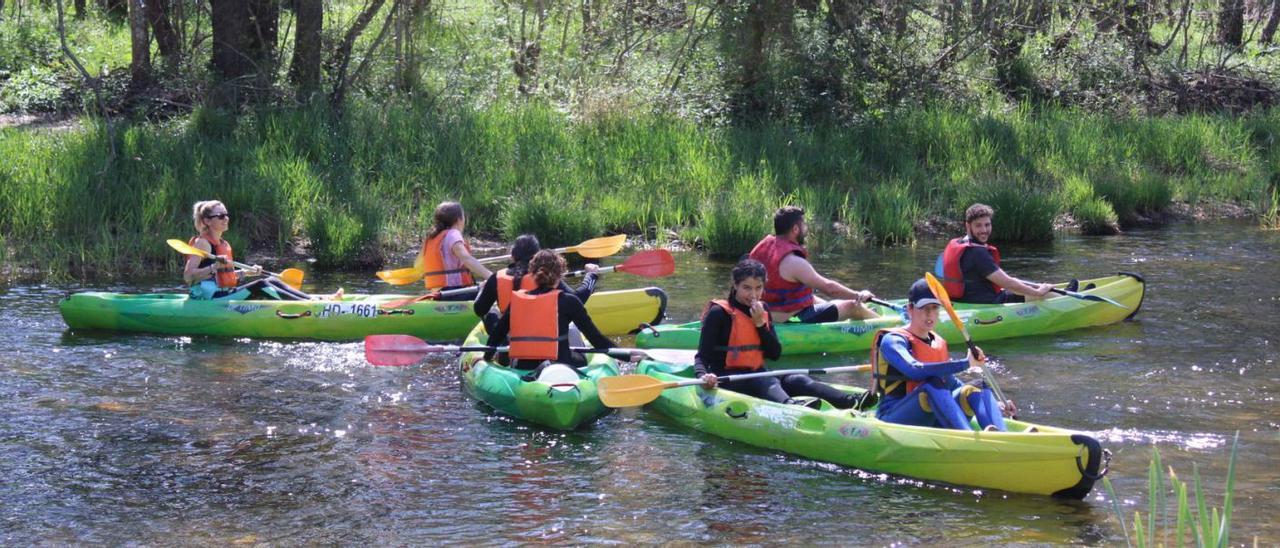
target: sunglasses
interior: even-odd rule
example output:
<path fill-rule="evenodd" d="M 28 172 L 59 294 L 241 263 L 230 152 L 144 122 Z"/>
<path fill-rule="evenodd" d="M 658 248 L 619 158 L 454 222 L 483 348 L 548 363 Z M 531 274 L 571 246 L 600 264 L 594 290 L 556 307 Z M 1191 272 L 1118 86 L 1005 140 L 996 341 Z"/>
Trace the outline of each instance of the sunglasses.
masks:
<path fill-rule="evenodd" d="M 207 214 L 202 217 L 205 219 L 229 219 L 230 215 L 227 213 L 222 213 L 220 214 Z"/>

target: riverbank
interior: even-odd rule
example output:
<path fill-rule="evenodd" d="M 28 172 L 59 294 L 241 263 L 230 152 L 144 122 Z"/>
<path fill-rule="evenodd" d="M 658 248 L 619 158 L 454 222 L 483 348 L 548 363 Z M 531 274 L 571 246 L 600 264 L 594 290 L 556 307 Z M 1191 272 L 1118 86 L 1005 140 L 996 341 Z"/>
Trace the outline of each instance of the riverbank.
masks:
<path fill-rule="evenodd" d="M 7 278 L 95 277 L 177 267 L 178 261 L 162 240 L 191 233 L 188 209 L 195 200 L 217 197 L 226 202 L 234 215 L 229 238 L 246 252 L 282 257 L 307 257 L 328 268 L 369 268 L 403 261 L 425 228 L 436 202 L 459 198 L 469 211 L 468 231 L 497 242 L 534 231 L 549 245 L 572 243 L 605 232 L 624 232 L 662 246 L 677 239 L 719 255 L 735 256 L 769 230 L 769 213 L 782 202 L 809 208 L 816 247 L 911 244 L 919 233 L 955 231 L 954 220 L 971 201 L 989 202 L 998 211 L 997 238 L 1006 241 L 1042 241 L 1062 230 L 1102 233 L 1185 218 L 1274 214 L 1275 179 L 1280 166 L 1280 113 L 1273 111 L 1244 116 L 1114 117 L 1065 111 L 927 109 L 847 127 L 705 126 L 682 119 L 635 113 L 578 120 L 541 105 L 481 110 L 395 102 L 353 105 L 341 122 L 313 111 L 266 110 L 235 117 L 209 109 L 159 125 L 116 125 L 114 141 L 103 124 L 62 124 L 53 129 L 0 129 L 0 240 Z"/>

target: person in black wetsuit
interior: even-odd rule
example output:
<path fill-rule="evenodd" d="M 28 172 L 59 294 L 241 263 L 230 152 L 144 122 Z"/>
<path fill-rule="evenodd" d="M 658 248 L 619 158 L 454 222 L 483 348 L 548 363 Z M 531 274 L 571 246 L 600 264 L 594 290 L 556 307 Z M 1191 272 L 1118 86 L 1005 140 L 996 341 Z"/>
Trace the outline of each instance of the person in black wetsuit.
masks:
<path fill-rule="evenodd" d="M 704 381 L 705 388 L 722 388 L 778 403 L 795 403 L 794 396 L 811 396 L 820 398 L 843 410 L 857 405 L 858 396 L 816 381 L 804 374 L 793 374 L 780 377 L 764 377 L 720 383 L 718 377 L 725 375 L 763 371 L 765 359 L 774 360 L 779 358 L 782 350 L 766 306 L 762 300 L 766 279 L 764 264 L 752 259 L 744 259 L 735 266 L 731 274 L 732 285 L 727 299 L 710 301 L 702 317 L 701 335 L 695 361 L 695 375 Z"/>
<path fill-rule="evenodd" d="M 509 356 L 513 368 L 525 370 L 535 369 L 544 362 L 556 362 L 578 367 L 586 365 L 587 361 L 581 354 L 571 351 L 567 335 L 572 322 L 593 347 L 599 349 L 614 348 L 614 344 L 599 331 L 592 321 L 581 301 L 574 293 L 558 290 L 565 270 L 565 260 L 551 250 L 541 250 L 530 260 L 528 273 L 537 285 L 537 289 L 515 291 L 507 310 L 503 313 L 488 338 L 488 346 L 501 346 L 510 341 Z M 487 352 L 484 359 L 493 360 L 494 352 Z"/>
<path fill-rule="evenodd" d="M 1008 275 L 1000 266 L 1000 254 L 996 247 L 988 243 L 992 230 L 993 209 L 985 204 L 975 203 L 966 210 L 965 219 L 966 235 L 950 241 L 935 263 L 935 273 L 943 282 L 951 299 L 957 302 L 984 304 L 1000 304 L 1042 299 L 1052 288 L 1052 284 L 1028 282 Z M 1074 282 L 1067 290 L 1075 291 Z"/>
<path fill-rule="evenodd" d="M 487 331 L 492 332 L 497 323 L 500 313 L 491 310 L 496 302 L 499 310 L 505 310 L 510 301 L 510 295 L 519 289 L 532 290 L 537 288 L 532 276 L 528 274 L 528 265 L 530 260 L 541 248 L 537 237 L 528 233 L 520 236 L 515 240 L 511 249 L 512 262 L 507 268 L 497 271 L 486 279 L 473 305 L 473 310 L 477 316 L 481 317 Z M 576 289 L 572 289 L 562 280 L 559 286 L 561 291 L 574 293 L 584 305 L 594 291 L 600 277 L 598 265 L 589 263 L 584 267 L 585 273 L 582 282 Z"/>

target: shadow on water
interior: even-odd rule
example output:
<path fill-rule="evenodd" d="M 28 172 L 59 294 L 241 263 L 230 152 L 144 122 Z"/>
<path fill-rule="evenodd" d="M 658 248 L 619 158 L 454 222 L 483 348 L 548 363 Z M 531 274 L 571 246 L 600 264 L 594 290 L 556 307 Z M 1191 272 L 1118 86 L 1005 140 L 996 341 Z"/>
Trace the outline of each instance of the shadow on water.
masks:
<path fill-rule="evenodd" d="M 364 363 L 361 344 L 67 332 L 56 311 L 57 298 L 76 290 L 171 291 L 172 280 L 156 279 L 124 284 L 0 287 L 8 345 L 0 348 L 0 486 L 0 539 L 54 543 L 269 543 L 420 544 L 450 542 L 572 543 L 589 542 L 659 543 L 671 540 L 718 544 L 1061 543 L 1108 544 L 1122 541 L 1101 489 L 1079 503 L 957 488 L 813 462 L 685 430 L 642 410 L 622 410 L 574 433 L 549 432 L 496 414 L 464 395 L 451 360 L 442 356 L 413 367 L 373 367 Z M 1136 321 L 1054 335 L 987 343 L 1003 387 L 1034 420 L 1092 432 L 1115 453 L 1112 476 L 1126 513 L 1145 508 L 1146 472 L 1151 444 L 1184 476 L 1195 462 L 1210 496 L 1220 498 L 1230 435 L 1242 431 L 1233 536 L 1272 544 L 1280 539 L 1280 477 L 1270 456 L 1280 451 L 1280 422 L 1274 410 L 1280 379 L 1274 357 L 1279 235 L 1240 225 L 1211 224 L 1132 232 L 1112 239 L 1064 235 L 1049 246 L 1003 248 L 1009 271 L 1033 280 L 1058 280 L 1127 270 L 1142 273 L 1149 283 L 1146 303 Z M 923 242 L 915 248 L 842 250 L 814 259 L 821 272 L 893 298 L 931 266 L 941 242 Z M 672 322 L 696 318 L 708 298 L 724 292 L 730 264 L 681 252 L 676 276 L 664 280 Z M 308 271 L 308 291 L 384 289 L 363 275 Z M 864 363 L 866 355 L 817 357 L 786 365 Z M 645 282 L 625 275 L 607 275 L 603 288 L 633 287 Z M 867 377 L 847 373 L 832 380 L 863 385 Z"/>

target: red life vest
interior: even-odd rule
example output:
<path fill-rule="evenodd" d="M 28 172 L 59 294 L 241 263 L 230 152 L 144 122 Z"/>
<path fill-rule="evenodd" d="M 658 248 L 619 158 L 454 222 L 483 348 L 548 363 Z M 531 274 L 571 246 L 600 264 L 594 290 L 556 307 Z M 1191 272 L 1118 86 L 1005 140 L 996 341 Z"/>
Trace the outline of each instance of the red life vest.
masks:
<path fill-rule="evenodd" d="M 449 230 L 444 230 L 424 242 L 419 256 L 422 264 L 421 268 L 425 271 L 424 278 L 424 284 L 427 289 L 435 289 L 447 287 L 447 274 L 461 273 L 461 286 L 472 285 L 474 282 L 469 270 L 465 267 L 454 269 L 446 269 L 444 254 L 446 250 L 442 249 L 442 241 Z M 469 244 L 464 239 L 463 243 L 468 252 L 470 252 Z"/>
<path fill-rule="evenodd" d="M 953 299 L 961 299 L 964 294 L 964 274 L 960 266 L 960 260 L 965 250 L 972 247 L 985 247 L 991 254 L 997 267 L 1000 266 L 1001 258 L 998 250 L 994 245 L 973 243 L 968 236 L 951 240 L 946 246 L 935 267 L 935 274 L 939 275 L 948 294 Z M 997 293 L 1003 290 L 998 284 L 991 283 L 993 290 Z"/>
<path fill-rule="evenodd" d="M 807 260 L 807 250 L 798 244 L 769 234 L 754 246 L 748 257 L 762 263 L 766 269 L 766 281 L 762 300 L 769 305 L 770 310 L 781 312 L 794 312 L 812 305 L 814 301 L 812 289 L 802 283 L 785 280 L 780 273 L 780 265 L 783 259 L 794 253 Z"/>
<path fill-rule="evenodd" d="M 883 336 L 888 333 L 898 334 L 906 338 L 911 346 L 911 353 L 919 361 L 925 363 L 936 363 L 950 360 L 946 340 L 932 331 L 932 344 L 917 337 L 904 327 L 880 329 L 875 335 L 871 348 L 871 363 L 877 391 L 882 395 L 902 397 L 912 392 L 922 382 L 911 380 L 886 361 L 880 361 L 879 348 Z"/>
<path fill-rule="evenodd" d="M 559 341 L 563 339 L 559 332 L 558 298 L 561 291 L 555 290 L 534 296 L 525 290 L 513 292 L 509 310 L 510 320 L 509 343 L 508 355 L 511 359 L 556 360 L 559 356 Z"/>
<path fill-rule="evenodd" d="M 702 315 L 704 321 L 712 306 L 718 306 L 726 312 L 732 320 L 729 339 L 727 346 L 717 346 L 715 349 L 726 352 L 725 365 L 727 370 L 739 370 L 754 371 L 762 369 L 764 365 L 764 357 L 761 340 L 757 328 L 749 314 L 744 313 L 731 305 L 727 300 L 717 299 L 709 302 Z M 766 316 L 766 327 L 770 321 Z"/>
<path fill-rule="evenodd" d="M 227 263 L 220 263 L 215 261 L 216 267 L 213 277 L 216 283 L 219 288 L 233 288 L 238 285 L 239 279 L 235 269 L 232 248 L 227 240 L 222 239 L 216 244 L 210 242 L 213 255 L 225 256 L 227 259 Z M 196 248 L 196 240 L 203 239 L 209 241 L 201 236 L 191 237 L 188 244 Z"/>
<path fill-rule="evenodd" d="M 504 314 L 510 302 L 512 293 L 517 289 L 514 287 L 515 278 L 510 275 L 510 269 L 503 269 L 496 273 L 496 298 L 498 306 L 498 310 Z M 533 279 L 532 275 L 527 273 L 520 278 L 520 290 L 532 291 L 537 288 L 537 284 Z"/>

